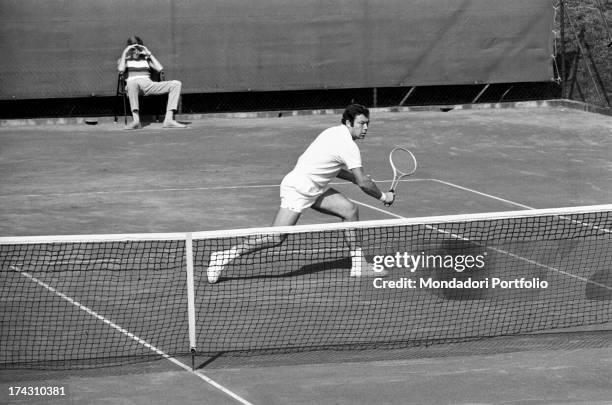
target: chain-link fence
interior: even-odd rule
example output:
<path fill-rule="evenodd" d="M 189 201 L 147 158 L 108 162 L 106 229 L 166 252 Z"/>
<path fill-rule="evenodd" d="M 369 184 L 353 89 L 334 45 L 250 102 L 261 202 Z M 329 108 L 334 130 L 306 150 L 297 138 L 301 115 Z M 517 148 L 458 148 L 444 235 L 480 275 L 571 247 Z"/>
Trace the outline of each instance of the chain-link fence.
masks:
<path fill-rule="evenodd" d="M 612 18 L 612 0 L 553 0 L 555 11 L 555 68 L 562 90 L 561 97 L 580 101 L 605 108 L 611 108 L 612 84 L 612 34 L 610 22 Z"/>

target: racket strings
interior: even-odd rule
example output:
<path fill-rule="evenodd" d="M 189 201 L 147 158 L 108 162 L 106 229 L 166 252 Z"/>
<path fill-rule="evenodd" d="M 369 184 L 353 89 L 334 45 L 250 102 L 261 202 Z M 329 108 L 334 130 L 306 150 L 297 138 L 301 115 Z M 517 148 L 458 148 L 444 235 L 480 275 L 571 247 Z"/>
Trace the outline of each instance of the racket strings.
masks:
<path fill-rule="evenodd" d="M 389 156 L 389 160 L 394 173 L 394 178 L 391 185 L 390 190 L 391 191 L 395 192 L 400 180 L 404 177 L 411 175 L 416 171 L 417 165 L 416 157 L 407 149 L 402 147 L 396 147 L 391 152 Z"/>
<path fill-rule="evenodd" d="M 391 160 L 392 164 L 399 173 L 404 174 L 412 174 L 416 169 L 416 161 L 413 155 L 409 152 L 405 150 L 401 149 L 397 149 L 392 153 Z"/>

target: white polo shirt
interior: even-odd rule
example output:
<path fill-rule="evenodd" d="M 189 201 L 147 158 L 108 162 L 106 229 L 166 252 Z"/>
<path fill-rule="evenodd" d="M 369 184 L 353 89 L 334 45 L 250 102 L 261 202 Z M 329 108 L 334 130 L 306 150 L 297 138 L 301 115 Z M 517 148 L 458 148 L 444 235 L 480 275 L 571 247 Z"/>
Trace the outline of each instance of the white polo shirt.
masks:
<path fill-rule="evenodd" d="M 327 186 L 331 180 L 335 178 L 343 168 L 349 170 L 362 166 L 362 162 L 359 148 L 353 139 L 346 125 L 338 125 L 325 130 L 314 140 L 300 157 L 294 169 L 286 177 L 286 181 L 298 191 L 307 196 L 319 195 Z"/>

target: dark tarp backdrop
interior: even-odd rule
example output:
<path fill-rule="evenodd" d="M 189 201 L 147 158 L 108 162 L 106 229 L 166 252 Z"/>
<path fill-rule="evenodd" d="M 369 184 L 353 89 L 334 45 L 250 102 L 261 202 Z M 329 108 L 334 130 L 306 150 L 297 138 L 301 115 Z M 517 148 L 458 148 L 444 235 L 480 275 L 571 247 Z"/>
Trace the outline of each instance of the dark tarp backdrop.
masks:
<path fill-rule="evenodd" d="M 34 0 L 3 0 L 0 4 L 0 99 L 64 98 L 115 95 L 116 62 L 129 36 L 140 35 L 164 66 L 168 77 L 183 81 L 183 93 L 324 89 L 550 81 L 553 76 L 551 59 L 554 16 L 551 0 L 362 0 L 262 0 L 255 2 L 236 0 L 105 0 L 56 1 Z"/>

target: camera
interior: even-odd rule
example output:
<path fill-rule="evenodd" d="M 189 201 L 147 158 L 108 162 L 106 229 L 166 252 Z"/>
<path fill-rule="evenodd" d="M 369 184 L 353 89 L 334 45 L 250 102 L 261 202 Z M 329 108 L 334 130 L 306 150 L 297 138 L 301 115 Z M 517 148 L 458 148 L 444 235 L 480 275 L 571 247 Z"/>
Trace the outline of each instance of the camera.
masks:
<path fill-rule="evenodd" d="M 136 45 L 129 49 L 128 54 L 129 57 L 133 59 L 137 59 L 146 56 L 146 52 L 144 47 L 140 45 Z"/>

